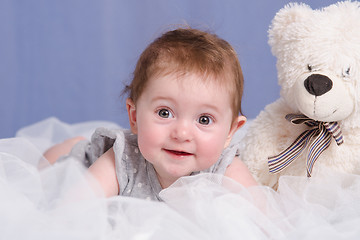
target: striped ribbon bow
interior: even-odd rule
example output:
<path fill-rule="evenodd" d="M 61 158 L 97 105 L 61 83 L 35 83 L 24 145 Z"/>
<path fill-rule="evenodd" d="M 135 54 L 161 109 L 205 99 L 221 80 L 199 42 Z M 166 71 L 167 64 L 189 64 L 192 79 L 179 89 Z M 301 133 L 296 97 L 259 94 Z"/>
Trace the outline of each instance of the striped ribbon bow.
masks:
<path fill-rule="evenodd" d="M 333 137 L 338 145 L 341 145 L 343 142 L 343 138 L 341 130 L 339 124 L 336 122 L 321 122 L 311 119 L 304 115 L 300 114 L 288 114 L 285 118 L 289 121 L 294 124 L 305 124 L 311 128 L 305 131 L 286 149 L 279 154 L 268 158 L 269 172 L 274 173 L 278 173 L 284 169 L 296 159 L 297 159 L 309 143 L 310 141 L 309 152 L 307 158 L 307 176 L 311 178 L 311 173 L 315 162 L 318 158 L 321 153 L 330 146 L 331 141 L 331 137 Z"/>

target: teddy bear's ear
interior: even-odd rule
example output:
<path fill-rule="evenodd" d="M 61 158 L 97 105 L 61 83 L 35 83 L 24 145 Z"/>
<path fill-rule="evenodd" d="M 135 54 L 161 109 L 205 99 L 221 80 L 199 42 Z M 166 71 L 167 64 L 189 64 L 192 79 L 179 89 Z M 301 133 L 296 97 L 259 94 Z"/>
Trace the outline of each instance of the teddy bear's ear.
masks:
<path fill-rule="evenodd" d="M 285 7 L 278 11 L 271 23 L 268 33 L 269 38 L 269 42 L 268 42 L 271 47 L 273 53 L 276 57 L 279 49 L 283 49 L 285 44 L 295 40 L 302 36 L 299 34 L 305 34 L 307 28 L 309 28 L 308 23 L 309 19 L 311 19 L 314 11 L 307 5 L 303 3 L 292 3 L 285 5 Z"/>

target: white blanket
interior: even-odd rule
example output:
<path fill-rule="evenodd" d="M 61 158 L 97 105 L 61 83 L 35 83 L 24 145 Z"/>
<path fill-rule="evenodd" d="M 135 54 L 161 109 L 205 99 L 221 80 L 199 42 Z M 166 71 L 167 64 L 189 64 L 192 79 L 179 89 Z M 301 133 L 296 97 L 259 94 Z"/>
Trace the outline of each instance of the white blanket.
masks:
<path fill-rule="evenodd" d="M 93 122 L 69 125 L 52 118 L 20 130 L 14 138 L 0 140 L 0 239 L 67 239 L 167 239 L 329 239 L 360 239 L 360 176 L 331 172 L 324 169 L 321 176 L 315 178 L 297 177 L 281 177 L 278 193 L 264 186 L 246 189 L 230 179 L 217 175 L 208 174 L 181 178 L 171 186 L 161 192 L 161 197 L 166 201 L 161 203 L 119 196 L 105 199 L 93 178 L 86 173 L 86 169 L 76 162 L 71 160 L 50 166 L 42 156 L 42 152 L 53 144 L 72 136 L 82 135 L 88 138 L 97 126 L 118 127 L 115 123 L 103 122 Z M 241 138 L 245 130 L 241 130 L 235 137 Z"/>

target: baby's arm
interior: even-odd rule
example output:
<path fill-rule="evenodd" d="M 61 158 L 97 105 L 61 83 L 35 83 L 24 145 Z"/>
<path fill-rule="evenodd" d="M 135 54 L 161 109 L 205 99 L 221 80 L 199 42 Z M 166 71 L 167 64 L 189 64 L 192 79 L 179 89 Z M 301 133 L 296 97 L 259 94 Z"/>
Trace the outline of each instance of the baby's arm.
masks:
<path fill-rule="evenodd" d="M 50 164 L 54 164 L 59 158 L 60 157 L 69 154 L 72 148 L 80 141 L 85 140 L 85 138 L 81 136 L 77 136 L 66 140 L 61 143 L 55 145 L 46 150 L 44 154 L 43 154 Z"/>
<path fill-rule="evenodd" d="M 244 187 L 248 187 L 258 185 L 258 184 L 246 166 L 240 159 L 239 157 L 235 157 L 233 161 L 227 168 L 227 169 L 224 175 L 231 178 L 243 185 Z"/>
<path fill-rule="evenodd" d="M 115 157 L 114 153 L 113 148 L 111 148 L 106 152 L 89 167 L 89 171 L 97 180 L 102 188 L 104 192 L 106 197 L 108 197 L 118 195 L 119 191 L 118 181 L 117 180 L 115 168 Z"/>

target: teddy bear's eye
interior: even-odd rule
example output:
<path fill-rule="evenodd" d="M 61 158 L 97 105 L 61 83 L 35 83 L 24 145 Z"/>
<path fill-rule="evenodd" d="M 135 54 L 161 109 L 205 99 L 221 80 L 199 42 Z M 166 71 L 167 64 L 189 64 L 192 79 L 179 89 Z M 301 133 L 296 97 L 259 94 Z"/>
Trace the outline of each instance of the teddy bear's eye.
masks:
<path fill-rule="evenodd" d="M 342 75 L 344 76 L 342 77 L 349 77 L 350 75 L 350 67 L 344 70 Z"/>
<path fill-rule="evenodd" d="M 345 73 L 348 75 L 350 75 L 350 68 L 346 69 Z"/>
<path fill-rule="evenodd" d="M 309 63 L 307 66 L 307 69 L 311 72 L 312 71 L 312 67 Z"/>

